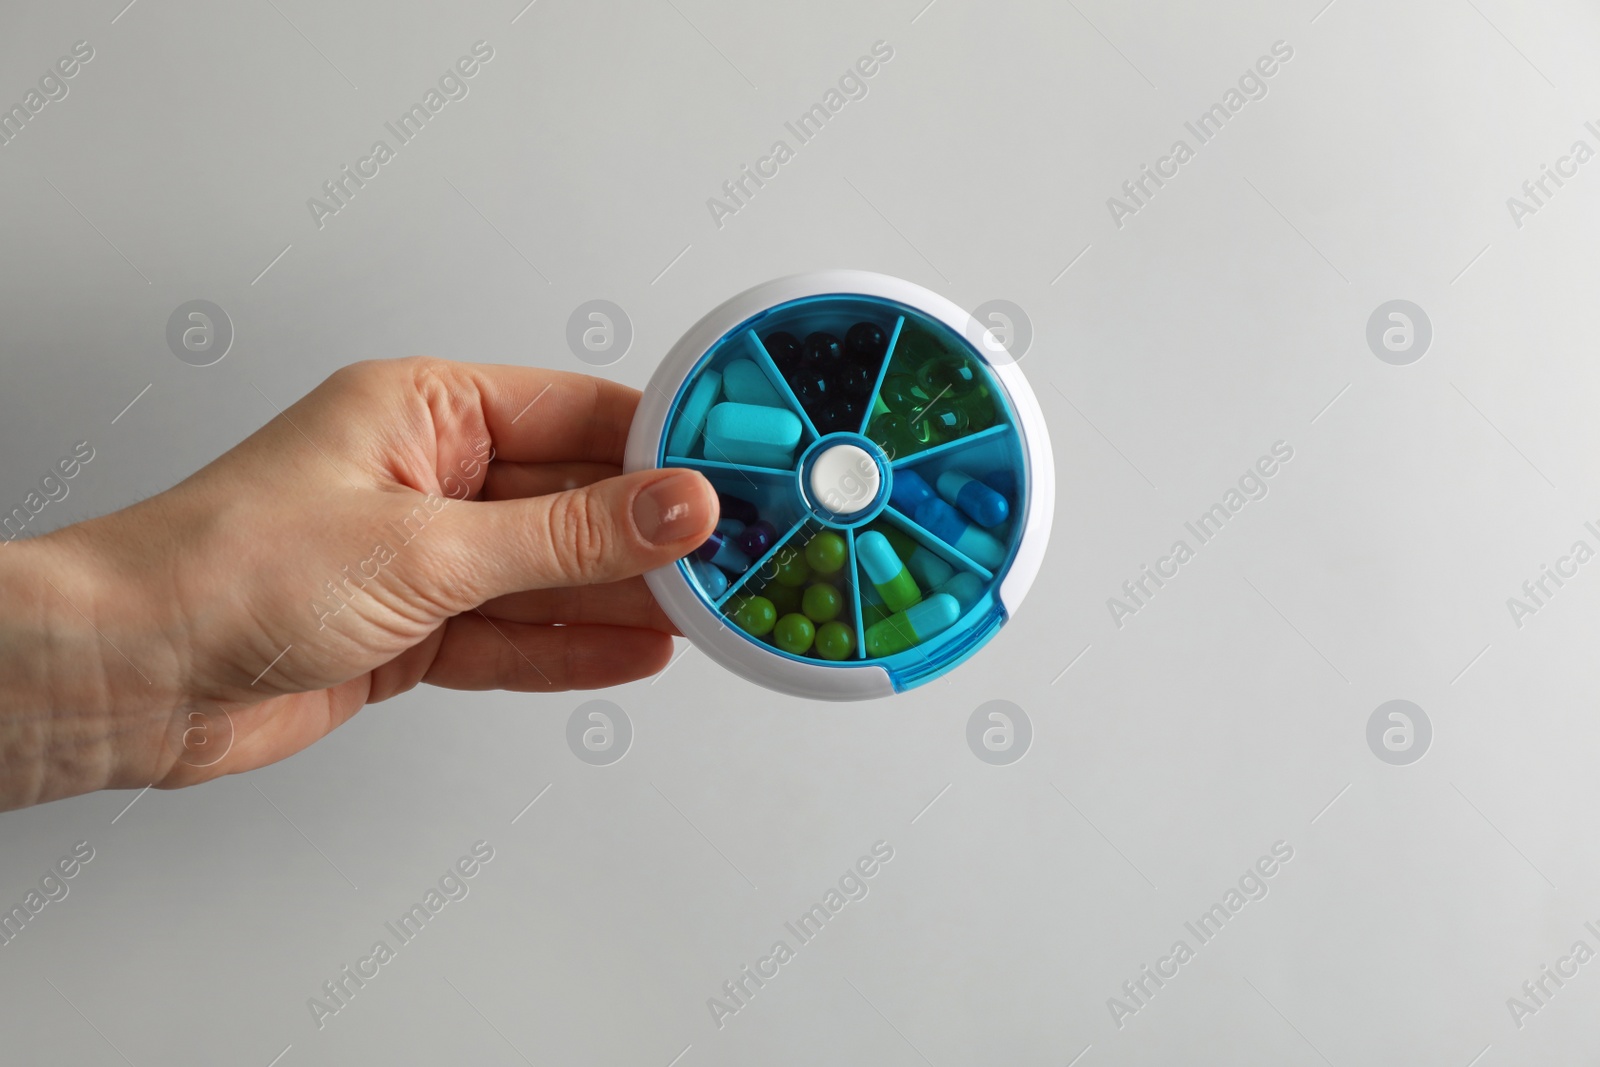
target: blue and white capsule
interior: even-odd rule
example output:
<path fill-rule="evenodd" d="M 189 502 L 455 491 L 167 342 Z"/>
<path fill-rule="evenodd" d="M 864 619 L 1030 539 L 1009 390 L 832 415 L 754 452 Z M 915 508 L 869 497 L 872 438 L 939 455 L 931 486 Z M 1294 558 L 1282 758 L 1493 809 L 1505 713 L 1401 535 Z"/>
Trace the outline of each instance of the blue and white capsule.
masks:
<path fill-rule="evenodd" d="M 1006 498 L 992 488 L 959 471 L 947 470 L 938 476 L 936 483 L 939 495 L 947 502 L 958 508 L 974 522 L 983 527 L 992 528 L 1004 523 L 1009 516 L 1010 509 Z"/>

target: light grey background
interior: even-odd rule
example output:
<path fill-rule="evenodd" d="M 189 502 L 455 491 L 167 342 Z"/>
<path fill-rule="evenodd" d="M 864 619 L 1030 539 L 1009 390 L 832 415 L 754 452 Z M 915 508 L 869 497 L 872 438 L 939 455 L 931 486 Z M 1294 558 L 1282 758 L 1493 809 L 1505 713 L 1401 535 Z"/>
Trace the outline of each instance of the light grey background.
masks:
<path fill-rule="evenodd" d="M 1517 628 L 1505 601 L 1600 519 L 1598 160 L 1517 228 L 1505 203 L 1600 118 L 1600 17 L 1593 5 L 1479 0 L 1146 3 L 925 0 L 754 5 L 717 0 L 399 2 L 7 1 L 0 16 L 0 102 L 11 103 L 80 38 L 96 56 L 0 156 L 0 500 L 8 510 L 79 438 L 99 453 L 42 527 L 110 511 L 170 485 L 236 442 L 346 361 L 415 353 L 585 370 L 564 344 L 568 313 L 596 297 L 626 308 L 636 333 L 628 356 L 598 372 L 638 386 L 685 327 L 730 294 L 779 274 L 842 265 L 905 275 L 970 307 L 1000 297 L 1027 309 L 1036 337 L 1022 364 L 1051 422 L 1060 490 L 1050 555 L 1021 615 L 949 679 L 887 702 L 827 707 L 760 691 L 688 651 L 660 677 L 606 693 L 633 721 L 633 750 L 610 767 L 584 764 L 565 745 L 567 715 L 590 697 L 418 692 L 367 710 L 317 747 L 267 770 L 180 793 L 92 795 L 0 817 L 0 900 L 9 905 L 80 839 L 97 857 L 0 957 L 0 1062 L 92 1064 L 590 1063 L 595 1064 L 1555 1064 L 1599 1053 L 1600 962 L 1591 962 L 1519 1030 L 1505 1002 L 1600 920 L 1597 562 Z M 319 231 L 304 204 L 479 39 L 496 51 L 470 88 Z M 470 888 L 319 1031 L 306 1003 L 480 838 L 496 851 Z M 721 1030 L 705 1005 L 878 839 L 896 852 L 870 886 Z M 718 229 L 705 203 L 881 39 L 895 57 L 751 203 Z M 1105 203 L 1279 39 L 1295 56 L 1136 216 L 1115 227 Z M 1120 629 L 1105 604 L 1280 439 L 1295 455 L 1228 527 Z M 1280 839 L 1295 850 L 1269 887 L 1119 1030 L 1106 1005 Z M 197 369 L 167 350 L 167 316 L 192 298 L 220 304 L 237 332 L 226 359 Z M 1366 745 L 1367 717 L 1389 699 L 1413 700 L 1432 719 L 1432 750 L 1409 767 L 1382 763 Z M 1011 700 L 1032 718 L 1033 750 L 1009 767 L 982 763 L 966 745 L 967 718 L 989 700 Z M 1391 298 L 1424 307 L 1435 335 L 1423 360 L 1392 367 L 1366 348 L 1367 316 Z"/>

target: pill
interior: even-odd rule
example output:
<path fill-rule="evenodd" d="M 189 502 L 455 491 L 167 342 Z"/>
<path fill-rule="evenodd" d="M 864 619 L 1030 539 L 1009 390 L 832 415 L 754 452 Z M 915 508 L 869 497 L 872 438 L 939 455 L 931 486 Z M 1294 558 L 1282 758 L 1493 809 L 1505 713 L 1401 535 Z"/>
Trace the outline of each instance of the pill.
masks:
<path fill-rule="evenodd" d="M 758 520 L 759 516 L 758 510 L 754 504 L 746 500 L 718 492 L 720 513 L 722 517 L 738 520 L 748 525 Z"/>
<path fill-rule="evenodd" d="M 731 616 L 740 627 L 753 636 L 762 637 L 771 632 L 777 620 L 776 610 L 770 600 L 762 596 L 741 596 L 736 598 L 732 607 Z"/>
<path fill-rule="evenodd" d="M 817 624 L 828 622 L 838 618 L 843 609 L 844 599 L 838 589 L 829 583 L 817 582 L 806 588 L 801 602 L 803 614 Z"/>
<path fill-rule="evenodd" d="M 876 379 L 876 368 L 861 363 L 847 363 L 833 374 L 830 382 L 831 386 L 858 400 L 865 401 Z"/>
<path fill-rule="evenodd" d="M 814 623 L 804 615 L 792 613 L 778 618 L 772 632 L 774 642 L 781 650 L 797 655 L 804 655 L 811 647 L 816 633 Z"/>
<path fill-rule="evenodd" d="M 742 464 L 786 469 L 792 465 L 792 453 L 802 434 L 799 417 L 789 410 L 723 401 L 712 407 L 705 421 L 705 445 L 707 458 Z"/>
<path fill-rule="evenodd" d="M 879 603 L 862 605 L 862 623 L 864 628 L 868 628 L 881 621 L 888 618 L 891 614 L 886 605 Z"/>
<path fill-rule="evenodd" d="M 893 506 L 904 515 L 910 516 L 925 501 L 935 496 L 934 489 L 918 474 L 910 469 L 893 472 L 890 499 Z"/>
<path fill-rule="evenodd" d="M 949 503 L 954 505 L 980 526 L 992 528 L 1004 522 L 1009 515 L 1009 506 L 1004 496 L 988 486 L 959 471 L 947 470 L 938 476 L 936 483 L 939 495 Z"/>
<path fill-rule="evenodd" d="M 841 395 L 830 399 L 817 410 L 814 420 L 819 433 L 859 432 L 864 415 L 864 409 L 860 400 L 847 395 Z"/>
<path fill-rule="evenodd" d="M 755 559 L 762 555 L 776 543 L 779 531 L 767 520 L 759 520 L 742 529 L 735 539 L 735 544 L 748 558 Z"/>
<path fill-rule="evenodd" d="M 813 406 L 824 402 L 827 394 L 827 381 L 825 377 L 808 369 L 801 369 L 787 375 L 785 380 L 798 401 L 809 411 Z"/>
<path fill-rule="evenodd" d="M 787 373 L 790 369 L 799 367 L 801 360 L 801 346 L 799 340 L 792 334 L 785 331 L 777 331 L 767 336 L 763 343 L 767 352 L 781 372 Z"/>
<path fill-rule="evenodd" d="M 946 582 L 939 592 L 953 596 L 958 602 L 963 612 L 970 610 L 982 596 L 984 588 L 982 580 L 976 575 L 970 572 L 963 572 L 956 575 Z"/>
<path fill-rule="evenodd" d="M 966 412 L 958 407 L 950 406 L 948 402 L 941 401 L 939 405 L 917 414 L 910 421 L 911 438 L 925 447 L 941 444 L 965 435 L 970 430 L 970 421 Z"/>
<path fill-rule="evenodd" d="M 953 353 L 944 353 L 933 357 L 918 365 L 916 372 L 916 382 L 926 395 L 933 397 L 944 395 L 961 396 L 975 388 L 981 381 L 977 368 L 966 357 Z"/>
<path fill-rule="evenodd" d="M 985 473 L 980 480 L 985 484 L 1011 501 L 1015 501 L 1017 494 L 1017 478 L 1014 470 L 1007 468 L 1000 468 Z"/>
<path fill-rule="evenodd" d="M 834 574 L 845 565 L 847 554 L 847 547 L 843 537 L 831 531 L 822 531 L 812 538 L 805 548 L 806 561 L 816 573 L 824 575 Z"/>
<path fill-rule="evenodd" d="M 807 335 L 802 346 L 804 365 L 825 373 L 838 366 L 844 361 L 844 349 L 838 338 L 832 334 L 821 330 Z"/>
<path fill-rule="evenodd" d="M 910 413 L 927 400 L 926 396 L 919 394 L 915 379 L 910 375 L 902 373 L 891 373 L 885 377 L 878 393 L 890 411 L 904 415 Z"/>
<path fill-rule="evenodd" d="M 741 574 L 749 568 L 750 560 L 732 543 L 731 539 L 722 534 L 713 532 L 706 542 L 696 549 L 695 554 L 698 559 L 711 563 L 729 572 Z"/>
<path fill-rule="evenodd" d="M 872 625 L 864 632 L 868 658 L 876 658 L 896 654 L 928 640 L 947 629 L 956 622 L 962 610 L 955 598 L 947 594 L 935 594 L 927 599 Z"/>
<path fill-rule="evenodd" d="M 874 417 L 866 434 L 891 458 L 912 454 L 922 446 L 912 438 L 909 424 L 903 416 L 888 411 Z"/>
<path fill-rule="evenodd" d="M 777 583 L 798 588 L 804 585 L 811 576 L 811 569 L 802 552 L 791 544 L 777 554 L 771 562 L 775 569 L 774 579 Z"/>
<path fill-rule="evenodd" d="M 679 416 L 668 438 L 668 454 L 672 456 L 689 457 L 698 441 L 707 421 L 708 413 L 717 399 L 721 384 L 721 374 L 714 370 L 706 370 L 690 389 L 681 406 Z"/>
<path fill-rule="evenodd" d="M 854 360 L 862 364 L 870 364 L 875 368 L 887 350 L 887 336 L 881 326 L 870 322 L 858 322 L 850 327 L 846 334 L 845 341 L 846 352 Z"/>
<path fill-rule="evenodd" d="M 705 595 L 712 600 L 720 598 L 726 591 L 729 585 L 728 577 L 721 569 L 708 562 L 692 558 L 689 562 L 690 569 Z"/>
<path fill-rule="evenodd" d="M 723 369 L 723 395 L 731 402 L 770 407 L 786 407 L 784 401 L 765 373 L 752 360 L 740 359 L 728 363 Z"/>
<path fill-rule="evenodd" d="M 967 419 L 968 431 L 974 433 L 988 428 L 995 423 L 995 407 L 993 398 L 987 386 L 980 383 L 965 395 L 955 398 L 953 404 L 963 411 Z"/>
<path fill-rule="evenodd" d="M 906 566 L 921 589 L 932 590 L 938 589 L 951 579 L 956 572 L 950 564 L 924 547 L 917 546 L 906 561 Z"/>
<path fill-rule="evenodd" d="M 767 584 L 759 590 L 760 594 L 772 602 L 779 617 L 801 611 L 802 607 L 802 592 L 799 587 L 786 585 L 774 581 Z"/>
<path fill-rule="evenodd" d="M 891 611 L 903 611 L 922 599 L 922 592 L 884 534 L 870 530 L 857 539 L 857 556 L 867 577 Z"/>
<path fill-rule="evenodd" d="M 873 527 L 883 534 L 890 542 L 898 556 L 903 560 L 909 560 L 914 552 L 920 547 L 917 541 L 908 534 L 897 528 L 883 524 Z"/>
<path fill-rule="evenodd" d="M 817 654 L 823 658 L 831 660 L 841 660 L 852 654 L 855 644 L 855 633 L 851 627 L 839 621 L 832 621 L 825 624 L 817 629 L 815 643 Z"/>
<path fill-rule="evenodd" d="M 1005 556 L 1005 547 L 992 536 L 969 522 L 958 512 L 941 498 L 933 497 L 920 504 L 912 519 L 931 534 L 950 545 L 980 565 L 991 570 L 999 566 Z"/>
<path fill-rule="evenodd" d="M 716 532 L 720 533 L 729 538 L 735 539 L 746 529 L 746 524 L 740 520 L 728 518 L 720 518 L 715 527 Z"/>

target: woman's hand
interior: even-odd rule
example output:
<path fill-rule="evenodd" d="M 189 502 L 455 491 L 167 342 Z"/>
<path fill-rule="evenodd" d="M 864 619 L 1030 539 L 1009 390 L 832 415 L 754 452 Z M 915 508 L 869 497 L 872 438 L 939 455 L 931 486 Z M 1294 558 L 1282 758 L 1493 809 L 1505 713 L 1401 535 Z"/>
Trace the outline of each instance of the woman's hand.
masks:
<path fill-rule="evenodd" d="M 665 470 L 619 473 L 638 393 L 603 380 L 551 371 L 414 358 L 347 366 L 238 446 L 167 492 L 119 512 L 0 550 L 0 810 L 105 787 L 180 786 L 273 763 L 315 742 L 363 707 L 425 682 L 451 688 L 544 691 L 612 686 L 658 672 L 670 658 L 672 628 L 638 575 L 684 555 L 706 539 L 718 518 L 716 495 L 699 473 Z"/>

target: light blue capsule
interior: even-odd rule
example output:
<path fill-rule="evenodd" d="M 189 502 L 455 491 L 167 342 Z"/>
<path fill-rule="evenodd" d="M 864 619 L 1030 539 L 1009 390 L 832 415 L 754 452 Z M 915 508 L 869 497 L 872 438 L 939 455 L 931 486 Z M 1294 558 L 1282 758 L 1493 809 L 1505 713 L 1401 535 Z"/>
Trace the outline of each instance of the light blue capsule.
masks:
<path fill-rule="evenodd" d="M 936 589 L 942 586 L 955 575 L 954 568 L 944 560 L 924 547 L 918 546 L 905 564 L 921 588 L 926 589 Z"/>
<path fill-rule="evenodd" d="M 925 641 L 949 628 L 958 620 L 961 611 L 959 603 L 951 594 L 936 594 L 907 609 L 904 613 L 905 618 L 920 641 Z"/>
<path fill-rule="evenodd" d="M 689 566 L 702 590 L 709 599 L 716 600 L 725 593 L 729 585 L 729 578 L 720 568 L 708 562 L 699 560 L 689 560 Z"/>
<path fill-rule="evenodd" d="M 793 452 L 800 439 L 802 429 L 799 417 L 790 410 L 724 401 L 711 408 L 705 424 L 705 458 L 731 463 L 782 469 L 793 467 Z"/>
<path fill-rule="evenodd" d="M 890 581 L 901 571 L 904 565 L 885 536 L 877 531 L 867 531 L 859 536 L 856 542 L 857 556 L 870 581 L 875 585 Z"/>
<path fill-rule="evenodd" d="M 970 610 L 982 596 L 984 591 L 984 583 L 977 575 L 970 572 L 961 572 L 948 580 L 939 591 L 955 598 L 963 612 Z"/>
<path fill-rule="evenodd" d="M 721 374 L 708 369 L 691 388 L 681 406 L 678 418 L 668 438 L 668 456 L 690 457 L 705 425 L 709 412 L 716 400 L 721 386 Z"/>
<path fill-rule="evenodd" d="M 723 369 L 723 394 L 731 402 L 761 406 L 787 408 L 786 404 L 767 376 L 754 361 L 746 359 L 730 361 Z"/>

